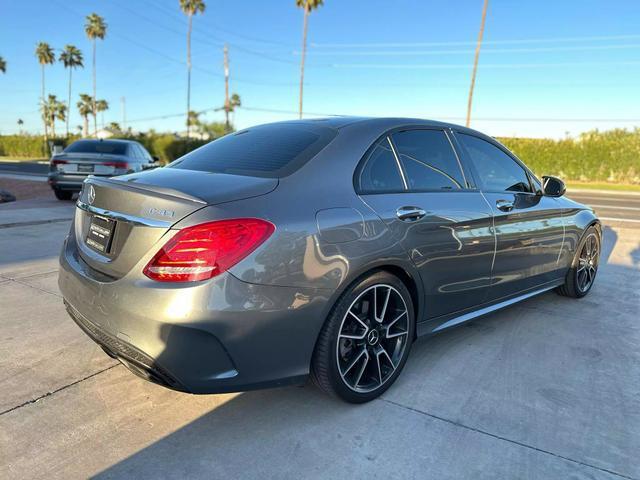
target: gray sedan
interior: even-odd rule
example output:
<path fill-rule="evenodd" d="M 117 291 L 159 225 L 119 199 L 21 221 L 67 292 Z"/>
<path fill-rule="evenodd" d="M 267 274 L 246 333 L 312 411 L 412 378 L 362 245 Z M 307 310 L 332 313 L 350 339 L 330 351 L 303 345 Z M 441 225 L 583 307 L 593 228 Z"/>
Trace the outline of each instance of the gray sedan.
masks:
<path fill-rule="evenodd" d="M 74 142 L 62 152 L 53 156 L 50 161 L 50 169 L 48 177 L 48 182 L 58 200 L 70 200 L 73 194 L 80 191 L 84 180 L 90 175 L 107 177 L 136 172 L 156 166 L 157 158 L 151 156 L 141 144 L 135 141 L 124 140 L 83 139 Z"/>
<path fill-rule="evenodd" d="M 272 124 L 246 129 L 209 143 L 161 169 L 110 178 L 88 177 L 78 200 L 74 222 L 61 252 L 59 283 L 70 317 L 98 344 L 137 375 L 170 388 L 193 393 L 216 393 L 304 383 L 310 376 L 321 389 L 350 402 L 367 402 L 384 392 L 398 378 L 416 337 L 436 333 L 551 289 L 577 299 L 587 294 L 594 284 L 601 245 L 601 224 L 591 209 L 564 197 L 565 185 L 556 177 L 537 178 L 519 159 L 492 138 L 470 129 L 438 122 L 413 119 L 333 118 Z"/>

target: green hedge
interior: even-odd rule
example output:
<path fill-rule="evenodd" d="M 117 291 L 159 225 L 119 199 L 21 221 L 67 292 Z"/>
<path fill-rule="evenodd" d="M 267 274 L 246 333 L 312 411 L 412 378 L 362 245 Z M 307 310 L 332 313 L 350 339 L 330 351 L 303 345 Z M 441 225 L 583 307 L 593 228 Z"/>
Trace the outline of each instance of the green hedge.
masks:
<path fill-rule="evenodd" d="M 574 139 L 553 140 L 547 139 L 513 138 L 498 138 L 502 143 L 510 149 L 538 175 L 554 175 L 569 181 L 622 183 L 627 184 L 640 184 L 640 127 L 633 130 L 616 129 L 604 132 L 594 131 L 585 133 Z"/>
<path fill-rule="evenodd" d="M 553 140 L 549 139 L 514 138 L 498 139 L 510 149 L 539 175 L 555 175 L 567 181 L 602 182 L 633 184 L 640 184 L 640 127 L 633 130 L 616 129 L 604 132 L 594 131 L 585 133 L 574 139 Z M 191 139 L 187 141 L 172 134 L 150 133 L 127 137 L 141 142 L 151 154 L 160 158 L 164 165 L 209 141 Z M 43 157 L 44 144 L 42 136 L 20 135 L 0 136 L 0 155 L 16 157 Z M 57 139 L 56 143 L 64 145 L 64 140 Z"/>

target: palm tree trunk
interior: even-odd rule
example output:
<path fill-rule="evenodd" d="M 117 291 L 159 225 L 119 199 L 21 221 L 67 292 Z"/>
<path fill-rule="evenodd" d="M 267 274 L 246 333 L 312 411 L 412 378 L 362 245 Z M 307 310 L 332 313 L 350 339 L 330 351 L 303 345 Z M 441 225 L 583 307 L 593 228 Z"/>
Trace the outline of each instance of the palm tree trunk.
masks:
<path fill-rule="evenodd" d="M 71 107 L 71 103 L 72 81 L 72 67 L 70 67 L 69 70 L 69 77 L 68 98 L 66 124 L 66 137 L 68 140 L 69 136 L 69 126 Z"/>
<path fill-rule="evenodd" d="M 48 143 L 48 132 L 47 117 L 44 109 L 45 107 L 45 65 L 43 64 L 41 65 L 42 69 L 41 88 L 42 89 L 41 94 L 41 104 L 44 127 L 45 152 L 46 152 Z"/>
<path fill-rule="evenodd" d="M 299 96 L 299 118 L 302 119 L 303 105 L 303 93 L 304 73 L 305 59 L 306 55 L 307 33 L 308 20 L 309 10 L 309 4 L 307 3 L 304 10 L 303 33 L 302 52 L 301 61 L 300 77 Z"/>
<path fill-rule="evenodd" d="M 88 135 L 89 126 L 88 115 L 84 115 L 83 118 L 83 137 L 87 137 Z"/>
<path fill-rule="evenodd" d="M 97 136 L 97 121 L 96 98 L 96 42 L 94 37 L 93 42 L 93 95 L 92 106 L 93 110 L 94 130 L 94 136 Z"/>
<path fill-rule="evenodd" d="M 482 41 L 484 29 L 487 8 L 488 4 L 488 0 L 484 0 L 481 23 L 475 52 L 475 56 L 470 87 L 468 101 L 466 122 L 466 126 L 469 127 L 470 125 L 471 109 L 477 69 L 478 62 Z"/>
<path fill-rule="evenodd" d="M 191 13 L 188 17 L 188 23 L 187 46 L 187 113 L 186 118 L 187 126 L 187 143 L 190 136 L 190 95 L 191 73 L 191 43 L 192 21 L 192 16 Z"/>

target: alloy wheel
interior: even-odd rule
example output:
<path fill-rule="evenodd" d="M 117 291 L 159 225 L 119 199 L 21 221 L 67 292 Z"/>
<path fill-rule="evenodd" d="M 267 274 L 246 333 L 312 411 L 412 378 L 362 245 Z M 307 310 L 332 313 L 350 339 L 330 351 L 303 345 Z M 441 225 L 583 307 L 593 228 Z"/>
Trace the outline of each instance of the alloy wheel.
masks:
<path fill-rule="evenodd" d="M 346 386 L 357 393 L 369 393 L 381 387 L 391 378 L 401 362 L 409 341 L 409 313 L 404 298 L 394 287 L 384 284 L 379 284 L 370 287 L 360 294 L 352 303 L 342 320 L 336 347 L 337 364 L 340 376 Z"/>
<path fill-rule="evenodd" d="M 576 275 L 578 289 L 583 293 L 589 290 L 595 279 L 599 261 L 599 247 L 596 235 L 592 233 L 586 239 L 582 247 L 578 261 L 577 277 Z"/>

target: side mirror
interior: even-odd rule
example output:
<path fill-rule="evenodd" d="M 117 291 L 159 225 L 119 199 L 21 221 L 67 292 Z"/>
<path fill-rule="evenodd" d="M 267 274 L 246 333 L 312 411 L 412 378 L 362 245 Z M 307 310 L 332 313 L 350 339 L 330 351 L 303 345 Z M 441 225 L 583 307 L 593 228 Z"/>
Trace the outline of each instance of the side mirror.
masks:
<path fill-rule="evenodd" d="M 160 158 L 157 156 L 152 156 L 152 158 L 156 163 L 160 162 Z"/>
<path fill-rule="evenodd" d="M 566 191 L 566 186 L 564 182 L 557 177 L 549 176 L 543 176 L 542 179 L 543 188 L 543 192 L 545 196 L 556 197 L 560 197 L 564 195 Z"/>

